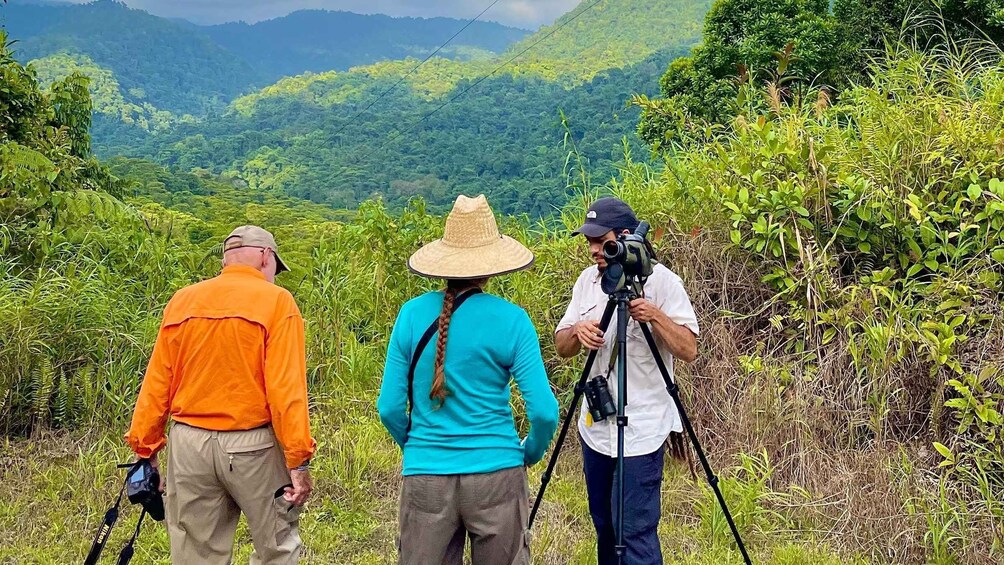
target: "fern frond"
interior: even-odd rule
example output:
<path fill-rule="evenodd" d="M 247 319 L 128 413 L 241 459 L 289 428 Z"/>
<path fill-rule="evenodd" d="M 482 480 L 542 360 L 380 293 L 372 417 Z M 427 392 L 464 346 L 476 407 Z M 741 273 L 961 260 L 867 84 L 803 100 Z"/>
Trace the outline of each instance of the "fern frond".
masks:
<path fill-rule="evenodd" d="M 47 424 L 49 420 L 50 401 L 53 389 L 54 369 L 51 361 L 48 356 L 42 355 L 40 362 L 39 367 L 34 376 L 31 402 L 37 426 L 43 426 Z"/>

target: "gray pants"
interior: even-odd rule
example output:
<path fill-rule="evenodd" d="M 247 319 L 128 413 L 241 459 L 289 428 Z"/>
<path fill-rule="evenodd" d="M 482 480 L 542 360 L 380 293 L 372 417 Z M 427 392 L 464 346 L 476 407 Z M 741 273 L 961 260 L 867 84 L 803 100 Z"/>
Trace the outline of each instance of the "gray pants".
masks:
<path fill-rule="evenodd" d="M 473 565 L 528 565 L 530 561 L 527 525 L 529 513 L 529 491 L 525 467 L 517 467 L 484 474 L 404 476 L 400 505 L 400 546 L 399 565 L 462 565 L 466 537 L 471 541 L 471 560 Z"/>
<path fill-rule="evenodd" d="M 179 565 L 222 565 L 231 563 L 235 532 L 242 511 L 247 518 L 255 550 L 251 559 L 252 565 L 297 564 L 301 548 L 298 526 L 299 508 L 294 508 L 281 497 L 281 488 L 291 482 L 283 454 L 271 428 L 267 427 L 244 431 L 211 431 L 175 423 L 170 432 L 165 502 L 172 563 Z"/>

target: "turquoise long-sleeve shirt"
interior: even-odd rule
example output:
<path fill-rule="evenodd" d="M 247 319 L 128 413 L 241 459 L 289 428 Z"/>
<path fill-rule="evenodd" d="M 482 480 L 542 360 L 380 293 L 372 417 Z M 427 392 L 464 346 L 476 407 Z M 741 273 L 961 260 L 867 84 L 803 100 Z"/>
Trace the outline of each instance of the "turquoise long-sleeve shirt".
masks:
<path fill-rule="evenodd" d="M 485 473 L 535 463 L 542 459 L 558 425 L 558 405 L 548 382 L 541 355 L 537 333 L 525 311 L 504 299 L 487 294 L 472 295 L 452 316 L 448 332 L 444 367 L 448 397 L 438 409 L 429 397 L 434 371 L 437 334 L 428 343 L 417 363 L 413 384 L 414 405 L 410 432 L 407 411 L 407 377 L 412 355 L 420 338 L 441 312 L 444 292 L 430 292 L 410 300 L 401 308 L 391 335 L 377 408 L 383 424 L 403 450 L 403 476 Z M 510 401 L 510 380 L 515 382 L 523 398 L 530 427 L 528 438 L 522 443 L 516 431 Z"/>

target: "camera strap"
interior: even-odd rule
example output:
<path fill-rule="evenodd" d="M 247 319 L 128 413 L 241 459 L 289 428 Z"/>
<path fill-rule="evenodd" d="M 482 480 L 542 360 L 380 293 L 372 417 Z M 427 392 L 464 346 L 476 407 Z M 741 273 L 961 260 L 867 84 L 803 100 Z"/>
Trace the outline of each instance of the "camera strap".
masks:
<path fill-rule="evenodd" d="M 617 361 L 617 357 L 619 350 L 619 342 L 615 342 L 611 351 L 610 358 L 608 364 L 608 370 L 606 374 L 606 377 L 608 381 Z"/>
<path fill-rule="evenodd" d="M 105 546 L 110 536 L 112 529 L 117 521 L 119 515 L 119 511 L 128 480 L 130 475 L 140 463 L 140 460 L 134 463 L 117 465 L 117 468 L 128 468 L 126 475 L 115 502 L 106 512 L 102 523 L 93 542 L 90 550 L 84 561 L 84 565 L 96 565 Z"/>
<path fill-rule="evenodd" d="M 419 359 L 425 348 L 433 336 L 438 330 L 439 320 L 437 316 L 420 339 L 412 356 L 407 379 L 408 389 L 408 431 L 410 431 L 411 425 L 411 415 L 414 405 L 414 374 Z M 476 294 L 482 293 L 481 288 L 474 288 L 456 297 L 453 308 L 453 314 L 457 311 L 468 298 Z"/>
<path fill-rule="evenodd" d="M 116 565 L 128 565 L 130 562 L 134 554 L 134 544 L 140 532 L 141 527 L 144 518 L 147 514 L 145 506 L 142 510 L 133 534 L 128 543 L 124 546 L 119 555 Z"/>

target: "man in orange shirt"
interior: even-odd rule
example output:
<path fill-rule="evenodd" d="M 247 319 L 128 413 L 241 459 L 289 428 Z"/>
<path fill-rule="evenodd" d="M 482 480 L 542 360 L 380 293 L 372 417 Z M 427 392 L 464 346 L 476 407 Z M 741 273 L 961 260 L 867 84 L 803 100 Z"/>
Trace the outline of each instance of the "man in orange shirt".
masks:
<path fill-rule="evenodd" d="M 217 277 L 179 290 L 168 304 L 126 439 L 135 453 L 157 465 L 158 453 L 166 445 L 165 428 L 169 415 L 172 420 L 165 500 L 173 563 L 187 564 L 230 564 L 234 539 L 240 513 L 246 514 L 255 549 L 251 563 L 285 564 L 297 562 L 301 549 L 298 527 L 299 510 L 311 493 L 312 484 L 308 466 L 316 445 L 309 431 L 303 320 L 291 293 L 274 284 L 275 273 L 288 270 L 278 255 L 275 240 L 270 232 L 255 226 L 241 226 L 224 240 L 223 272 Z"/>

